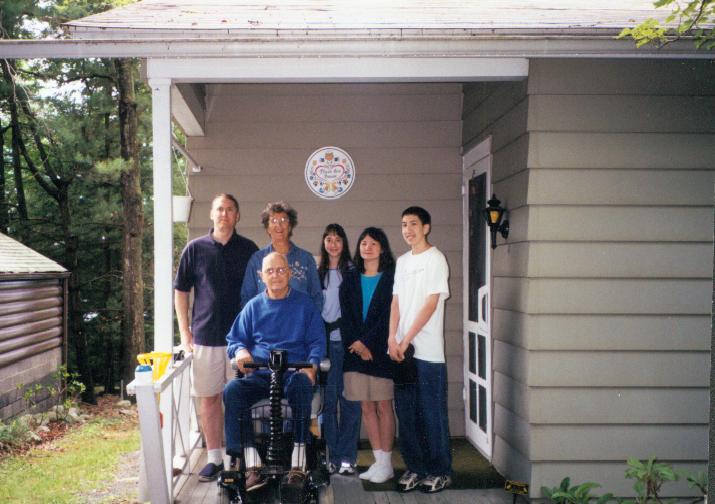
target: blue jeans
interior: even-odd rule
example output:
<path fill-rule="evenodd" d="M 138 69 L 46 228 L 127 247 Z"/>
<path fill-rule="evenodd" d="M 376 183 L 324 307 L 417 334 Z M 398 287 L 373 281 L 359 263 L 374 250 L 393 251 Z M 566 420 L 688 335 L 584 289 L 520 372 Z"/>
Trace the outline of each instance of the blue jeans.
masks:
<path fill-rule="evenodd" d="M 253 424 L 251 420 L 250 407 L 260 400 L 269 398 L 270 371 L 262 369 L 253 372 L 239 379 L 232 380 L 225 386 L 223 396 L 225 408 L 225 419 L 226 451 L 231 455 L 240 456 L 243 447 L 254 446 Z M 312 398 L 314 388 L 306 374 L 299 372 L 287 372 L 283 377 L 283 397 L 287 399 L 292 411 L 292 422 L 294 443 L 306 443 L 309 437 L 309 430 Z"/>
<path fill-rule="evenodd" d="M 402 456 L 408 469 L 422 477 L 429 475 L 439 476 L 452 474 L 447 402 L 447 375 L 446 364 L 428 362 L 415 358 L 417 373 L 416 384 L 395 385 L 395 404 L 399 425 L 399 445 Z"/>
<path fill-rule="evenodd" d="M 323 411 L 321 418 L 323 431 L 329 452 L 330 462 L 337 465 L 343 462 L 355 464 L 357 457 L 357 445 L 360 431 L 361 411 L 360 401 L 349 401 L 343 397 L 344 384 L 343 375 L 344 348 L 341 341 L 330 341 L 328 350 L 331 366 L 327 378 Z"/>

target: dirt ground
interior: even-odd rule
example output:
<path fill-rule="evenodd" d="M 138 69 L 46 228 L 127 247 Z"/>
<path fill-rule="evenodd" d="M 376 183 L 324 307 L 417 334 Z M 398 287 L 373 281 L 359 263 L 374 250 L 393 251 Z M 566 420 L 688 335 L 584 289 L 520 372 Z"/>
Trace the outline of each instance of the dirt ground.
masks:
<path fill-rule="evenodd" d="M 121 457 L 114 478 L 101 488 L 81 494 L 80 501 L 87 504 L 118 504 L 137 503 L 139 466 L 139 458 L 140 450 L 125 454 Z M 131 425 L 138 429 L 138 418 L 135 404 L 128 408 L 117 408 L 116 403 L 120 399 L 116 396 L 103 396 L 98 399 L 98 405 L 84 407 L 91 415 L 111 417 L 121 416 L 127 419 Z"/>
<path fill-rule="evenodd" d="M 118 504 L 137 503 L 138 487 L 139 461 L 139 450 L 126 454 L 121 459 L 113 481 L 109 482 L 107 486 L 98 490 L 82 494 L 83 502 L 87 504 Z"/>

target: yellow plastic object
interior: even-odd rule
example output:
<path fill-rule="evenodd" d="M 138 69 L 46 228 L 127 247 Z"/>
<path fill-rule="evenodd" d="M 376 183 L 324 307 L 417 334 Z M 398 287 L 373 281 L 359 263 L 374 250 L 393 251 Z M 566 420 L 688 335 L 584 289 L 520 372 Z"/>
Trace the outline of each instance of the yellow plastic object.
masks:
<path fill-rule="evenodd" d="M 152 365 L 152 377 L 155 382 L 159 380 L 166 370 L 166 369 L 172 358 L 172 353 L 168 352 L 150 352 L 150 353 L 137 354 L 137 359 L 140 364 Z"/>

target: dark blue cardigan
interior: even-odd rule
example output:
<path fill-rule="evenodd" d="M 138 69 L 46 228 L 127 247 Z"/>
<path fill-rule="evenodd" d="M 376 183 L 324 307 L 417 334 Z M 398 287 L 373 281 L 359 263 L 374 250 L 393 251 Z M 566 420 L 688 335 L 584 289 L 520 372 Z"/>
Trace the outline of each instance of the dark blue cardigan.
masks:
<path fill-rule="evenodd" d="M 365 374 L 385 378 L 392 379 L 392 362 L 387 353 L 387 342 L 389 331 L 389 323 L 394 277 L 394 268 L 383 271 L 372 298 L 365 321 L 362 320 L 362 292 L 360 274 L 356 269 L 345 273 L 339 291 L 341 310 L 341 339 L 346 350 L 343 368 L 344 372 L 355 371 Z M 349 353 L 347 349 L 355 340 L 360 340 L 372 353 L 373 361 L 364 361 L 356 354 Z"/>

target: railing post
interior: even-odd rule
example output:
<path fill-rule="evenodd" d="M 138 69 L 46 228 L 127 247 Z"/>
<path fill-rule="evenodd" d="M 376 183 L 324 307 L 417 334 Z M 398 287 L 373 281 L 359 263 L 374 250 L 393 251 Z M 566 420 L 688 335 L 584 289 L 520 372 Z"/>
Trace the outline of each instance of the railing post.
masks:
<path fill-rule="evenodd" d="M 152 107 L 154 218 L 154 351 L 172 352 L 173 346 L 173 318 L 172 257 L 173 252 L 172 235 L 173 230 L 172 213 L 171 138 L 171 114 L 170 79 L 152 79 L 148 80 L 152 91 Z M 161 396 L 160 405 L 165 427 L 162 429 L 164 456 L 167 462 L 166 471 L 166 479 L 173 503 L 172 449 L 173 414 L 171 400 L 173 384 L 169 384 L 170 390 Z"/>
<path fill-rule="evenodd" d="M 152 504 L 168 504 L 173 501 L 173 496 L 170 496 L 170 480 L 167 485 L 166 474 L 167 474 L 163 448 L 160 415 L 153 384 L 139 385 L 132 381 L 136 393 L 143 453 L 148 485 L 149 494 Z"/>

